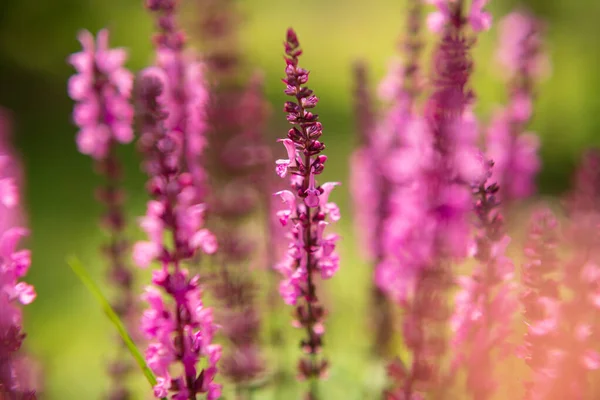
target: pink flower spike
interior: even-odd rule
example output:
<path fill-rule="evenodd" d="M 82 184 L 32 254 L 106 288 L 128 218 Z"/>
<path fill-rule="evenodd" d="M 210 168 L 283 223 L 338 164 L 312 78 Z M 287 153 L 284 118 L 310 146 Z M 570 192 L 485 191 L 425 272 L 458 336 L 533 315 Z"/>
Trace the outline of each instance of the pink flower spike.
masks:
<path fill-rule="evenodd" d="M 150 306 L 143 312 L 142 325 L 143 332 L 150 341 L 146 353 L 146 361 L 157 377 L 155 395 L 175 399 L 197 398 L 211 384 L 217 372 L 215 364 L 202 370 L 203 357 L 212 364 L 219 355 L 211 344 L 217 327 L 214 322 L 211 308 L 203 304 L 201 285 L 205 282 L 196 274 L 191 274 L 185 266 L 202 253 L 210 254 L 218 250 L 215 235 L 203 227 L 206 205 L 200 201 L 204 192 L 197 184 L 195 172 L 182 170 L 190 165 L 202 169 L 196 154 L 189 154 L 191 148 L 182 146 L 186 135 L 198 135 L 197 115 L 188 119 L 186 114 L 191 107 L 195 115 L 205 111 L 197 99 L 185 107 L 173 101 L 170 91 L 180 86 L 181 74 L 172 72 L 186 69 L 178 49 L 169 47 L 175 38 L 156 41 L 160 48 L 159 53 L 170 54 L 170 58 L 159 57 L 160 69 L 146 70 L 139 79 L 139 102 L 143 120 L 141 141 L 157 144 L 144 151 L 146 171 L 149 175 L 147 188 L 153 200 L 147 203 L 146 215 L 140 220 L 149 240 L 136 243 L 133 250 L 134 259 L 140 267 L 145 267 L 154 261 L 160 262 L 152 274 L 152 286 L 143 296 Z M 174 11 L 172 5 L 165 9 L 157 5 L 158 19 L 164 22 L 171 19 Z M 187 89 L 206 90 L 195 82 L 185 86 L 185 97 L 189 101 Z M 205 93 L 193 93 L 200 98 Z"/>
<path fill-rule="evenodd" d="M 288 181 L 291 189 L 277 192 L 286 204 L 286 209 L 275 212 L 280 222 L 288 228 L 287 236 L 290 240 L 283 260 L 275 266 L 282 276 L 279 291 L 286 304 L 296 305 L 294 324 L 299 325 L 307 331 L 307 337 L 302 341 L 301 346 L 305 353 L 317 355 L 318 360 L 313 357 L 302 357 L 299 364 L 299 379 L 318 379 L 326 373 L 327 362 L 318 355 L 321 351 L 321 336 L 324 332 L 317 327 L 322 322 L 326 313 L 318 298 L 314 284 L 309 283 L 320 273 L 325 278 L 331 277 L 339 267 L 339 258 L 333 249 L 335 243 L 328 243 L 326 253 L 324 231 L 328 222 L 339 218 L 339 211 L 327 203 L 333 184 L 318 185 L 317 178 L 324 171 L 327 157 L 322 153 L 326 146 L 320 141 L 324 131 L 318 115 L 311 110 L 317 106 L 318 99 L 307 85 L 309 78 L 309 71 L 299 66 L 299 58 L 302 53 L 297 36 L 293 30 L 289 29 L 284 43 L 285 57 L 285 94 L 291 97 L 283 107 L 287 120 L 293 127 L 287 133 L 286 138 L 278 140 L 285 145 L 289 160 L 277 160 L 276 165 L 279 176 L 284 177 L 287 171 L 288 166 L 293 168 L 293 175 Z M 312 398 L 315 394 L 311 391 L 307 396 Z M 293 224 L 287 224 L 288 220 L 292 220 Z"/>
<path fill-rule="evenodd" d="M 20 226 L 25 217 L 24 210 L 19 202 L 19 189 L 23 178 L 19 159 L 14 155 L 11 145 L 11 136 L 9 115 L 4 109 L 0 108 L 0 398 L 35 398 L 35 392 L 29 374 L 31 367 L 20 350 L 27 335 L 23 328 L 23 316 L 22 305 L 27 305 L 34 301 L 36 294 L 34 287 L 20 280 L 26 273 L 31 262 L 30 250 L 20 249 L 19 243 L 30 231 Z"/>

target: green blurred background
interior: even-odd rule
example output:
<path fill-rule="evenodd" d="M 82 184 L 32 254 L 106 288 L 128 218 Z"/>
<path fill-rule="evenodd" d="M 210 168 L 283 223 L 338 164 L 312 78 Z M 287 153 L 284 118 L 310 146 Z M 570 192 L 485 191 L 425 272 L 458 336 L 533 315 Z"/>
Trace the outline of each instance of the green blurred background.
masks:
<path fill-rule="evenodd" d="M 103 277 L 101 261 L 96 251 L 103 238 L 96 226 L 99 210 L 92 193 L 98 181 L 92 170 L 90 159 L 77 153 L 74 141 L 75 130 L 70 121 L 72 103 L 66 94 L 66 81 L 73 72 L 65 57 L 79 49 L 75 34 L 83 27 L 94 32 L 105 26 L 111 30 L 113 44 L 131 49 L 129 67 L 136 72 L 151 60 L 151 20 L 138 0 L 0 0 L 0 105 L 13 111 L 16 145 L 21 153 L 27 173 L 26 193 L 34 263 L 27 280 L 37 286 L 38 298 L 26 311 L 27 347 L 44 368 L 43 399 L 100 399 L 106 384 L 103 369 L 113 349 L 112 329 L 89 295 L 64 262 L 67 254 L 77 254 L 100 283 Z M 343 268 L 337 278 L 328 283 L 332 311 L 326 348 L 333 361 L 331 376 L 323 388 L 328 399 L 364 399 L 381 384 L 381 365 L 368 360 L 369 337 L 366 328 L 366 295 L 370 272 L 355 250 L 347 182 L 347 159 L 355 142 L 351 104 L 351 62 L 362 57 L 370 63 L 373 79 L 379 80 L 394 53 L 398 35 L 402 31 L 404 2 L 388 0 L 304 0 L 300 2 L 269 0 L 239 1 L 246 17 L 243 39 L 251 65 L 266 71 L 266 90 L 274 109 L 274 127 L 285 133 L 285 122 L 279 106 L 284 100 L 280 78 L 283 74 L 282 43 L 287 26 L 296 28 L 305 51 L 302 64 L 311 71 L 311 86 L 321 98 L 318 110 L 323 123 L 330 162 L 326 177 L 346 183 L 333 197 L 340 203 L 345 216 L 338 227 L 344 238 L 342 244 Z M 600 144 L 596 134 L 600 127 L 599 37 L 600 1 L 531 0 L 526 2 L 492 1 L 490 8 L 496 17 L 502 16 L 518 4 L 526 5 L 548 22 L 547 42 L 552 64 L 552 76 L 540 85 L 533 129 L 541 135 L 544 170 L 540 177 L 540 193 L 552 195 L 564 190 L 583 147 Z M 474 87 L 479 96 L 477 112 L 485 122 L 493 108 L 505 100 L 505 88 L 492 59 L 496 30 L 483 34 L 475 51 L 476 68 Z M 121 149 L 127 162 L 128 212 L 133 217 L 144 213 L 145 194 L 138 160 L 131 145 Z M 283 362 L 292 365 L 297 354 L 295 336 L 284 315 L 280 322 L 289 338 Z M 256 398 L 297 398 L 298 385 L 291 380 L 281 395 L 267 390 Z M 184 21 L 191 27 L 195 18 L 192 0 L 188 0 Z M 141 399 L 149 390 L 141 380 L 137 382 Z M 134 225 L 131 233 L 139 235 Z"/>

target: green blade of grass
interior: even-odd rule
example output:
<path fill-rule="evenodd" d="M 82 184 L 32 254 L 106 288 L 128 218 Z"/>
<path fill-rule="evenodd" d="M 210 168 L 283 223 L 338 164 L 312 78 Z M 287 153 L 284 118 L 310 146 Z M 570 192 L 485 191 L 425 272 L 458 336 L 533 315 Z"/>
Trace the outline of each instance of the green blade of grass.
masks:
<path fill-rule="evenodd" d="M 77 257 L 73 256 L 68 258 L 67 262 L 70 267 L 77 276 L 96 299 L 104 312 L 117 330 L 129 351 L 141 369 L 146 378 L 153 388 L 157 382 L 153 373 L 147 365 L 142 354 L 133 341 L 125 326 L 110 304 L 107 299 L 80 262 Z M 160 400 L 167 400 L 165 397 Z"/>

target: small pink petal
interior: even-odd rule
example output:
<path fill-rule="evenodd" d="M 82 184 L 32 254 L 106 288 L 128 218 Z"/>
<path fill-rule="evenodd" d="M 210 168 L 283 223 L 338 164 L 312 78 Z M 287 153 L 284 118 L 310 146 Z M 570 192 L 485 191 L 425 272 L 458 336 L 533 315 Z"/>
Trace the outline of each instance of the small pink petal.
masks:
<path fill-rule="evenodd" d="M 160 254 L 162 250 L 160 246 L 155 243 L 151 242 L 137 242 L 133 248 L 133 259 L 136 265 L 142 268 L 148 267 Z"/>
<path fill-rule="evenodd" d="M 440 11 L 430 13 L 427 17 L 427 25 L 430 31 L 436 33 L 440 33 L 443 31 L 444 27 L 448 21 L 448 17 Z"/>
<path fill-rule="evenodd" d="M 34 287 L 30 285 L 20 282 L 15 286 L 15 290 L 18 296 L 20 302 L 25 305 L 29 304 L 34 301 L 36 297 L 36 293 Z"/>
<path fill-rule="evenodd" d="M 194 234 L 190 240 L 190 247 L 197 249 L 201 249 L 207 254 L 212 254 L 216 252 L 218 247 L 217 241 L 215 236 L 206 229 L 202 229 Z"/>

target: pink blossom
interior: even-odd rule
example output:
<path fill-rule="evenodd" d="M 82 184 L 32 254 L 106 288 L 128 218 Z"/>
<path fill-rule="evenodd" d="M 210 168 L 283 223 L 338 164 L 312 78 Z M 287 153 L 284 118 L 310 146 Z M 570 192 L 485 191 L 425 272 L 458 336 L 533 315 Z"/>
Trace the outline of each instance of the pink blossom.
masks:
<path fill-rule="evenodd" d="M 175 399 L 187 399 L 199 393 L 210 392 L 209 397 L 218 392 L 218 385 L 211 383 L 217 371 L 216 365 L 220 356 L 220 347 L 212 344 L 216 328 L 211 309 L 203 305 L 199 276 L 191 276 L 184 265 L 202 252 L 207 255 L 217 251 L 216 239 L 207 229 L 203 228 L 205 205 L 198 202 L 200 195 L 194 179 L 179 169 L 187 154 L 181 148 L 185 142 L 177 132 L 165 129 L 167 116 L 163 102 L 164 79 L 153 70 L 143 72 L 140 78 L 140 102 L 143 115 L 143 134 L 152 144 L 146 153 L 149 178 L 148 187 L 153 198 L 148 204 L 146 216 L 140 219 L 140 224 L 147 234 L 149 241 L 138 242 L 134 247 L 134 259 L 139 266 L 146 267 L 154 261 L 160 261 L 161 265 L 153 274 L 152 283 L 156 286 L 148 287 L 142 297 L 150 306 L 143 314 L 141 328 L 149 342 L 146 354 L 147 363 L 157 377 L 155 396 L 163 397 L 169 396 Z M 198 366 L 202 358 L 207 359 L 208 364 L 198 372 Z M 165 235 L 175 240 L 162 240 Z M 179 363 L 180 369 L 171 368 Z"/>
<path fill-rule="evenodd" d="M 284 110 L 287 114 L 287 120 L 294 126 L 288 133 L 288 138 L 280 140 L 284 145 L 289 159 L 281 159 L 276 162 L 276 172 L 281 177 L 285 177 L 290 168 L 295 175 L 290 180 L 291 190 L 280 191 L 274 194 L 281 196 L 286 208 L 276 213 L 281 223 L 289 228 L 290 245 L 284 260 L 275 267 L 283 276 L 280 286 L 280 293 L 287 304 L 298 304 L 296 314 L 299 327 L 305 327 L 308 337 L 302 341 L 301 346 L 305 352 L 315 355 L 320 352 L 321 340 L 324 330 L 314 329 L 315 325 L 321 324 L 324 317 L 324 309 L 319 303 L 315 289 L 314 280 L 318 271 L 324 279 L 331 278 L 339 268 L 339 258 L 335 251 L 336 235 L 325 235 L 325 229 L 329 221 L 336 221 L 340 219 L 338 206 L 328 200 L 332 190 L 338 183 L 329 182 L 319 185 L 317 178 L 323 171 L 327 156 L 320 154 L 326 147 L 320 142 L 322 128 L 317 115 L 310 112 L 319 101 L 305 85 L 308 81 L 309 73 L 298 65 L 301 50 L 295 32 L 289 28 L 285 44 L 286 76 L 284 80 L 286 86 L 285 93 L 295 99 L 285 103 Z M 302 358 L 299 364 L 300 377 L 317 379 L 323 375 L 327 367 L 327 363 L 324 359 L 316 362 L 314 358 Z"/>
<path fill-rule="evenodd" d="M 21 173 L 19 169 L 19 162 L 13 153 L 8 139 L 10 136 L 8 120 L 4 110 L 0 109 L 0 311 L 0 386 L 4 395 L 16 398 L 24 394 L 28 395 L 33 393 L 26 385 L 27 369 L 22 367 L 22 359 L 18 352 L 25 337 L 21 305 L 28 305 L 37 297 L 33 286 L 19 280 L 26 274 L 31 262 L 31 255 L 29 250 L 18 250 L 20 241 L 30 233 L 27 229 L 20 227 L 23 217 L 23 211 L 19 202 L 19 185 L 21 181 Z"/>
<path fill-rule="evenodd" d="M 68 88 L 70 97 L 77 102 L 73 113 L 74 121 L 80 129 L 76 140 L 80 151 L 97 159 L 104 159 L 108 154 L 113 142 L 128 143 L 132 141 L 133 137 L 132 125 L 133 119 L 133 109 L 129 102 L 133 81 L 133 75 L 122 66 L 128 57 L 125 49 L 109 49 L 108 44 L 108 30 L 104 29 L 99 32 L 96 39 L 87 31 L 81 31 L 78 38 L 84 50 L 69 57 L 69 63 L 75 67 L 77 74 L 70 78 Z"/>
<path fill-rule="evenodd" d="M 471 7 L 468 18 L 472 28 L 475 32 L 481 31 L 485 31 L 489 30 L 492 24 L 492 16 L 488 12 L 484 11 L 484 7 L 485 7 L 489 0 L 472 0 Z"/>

